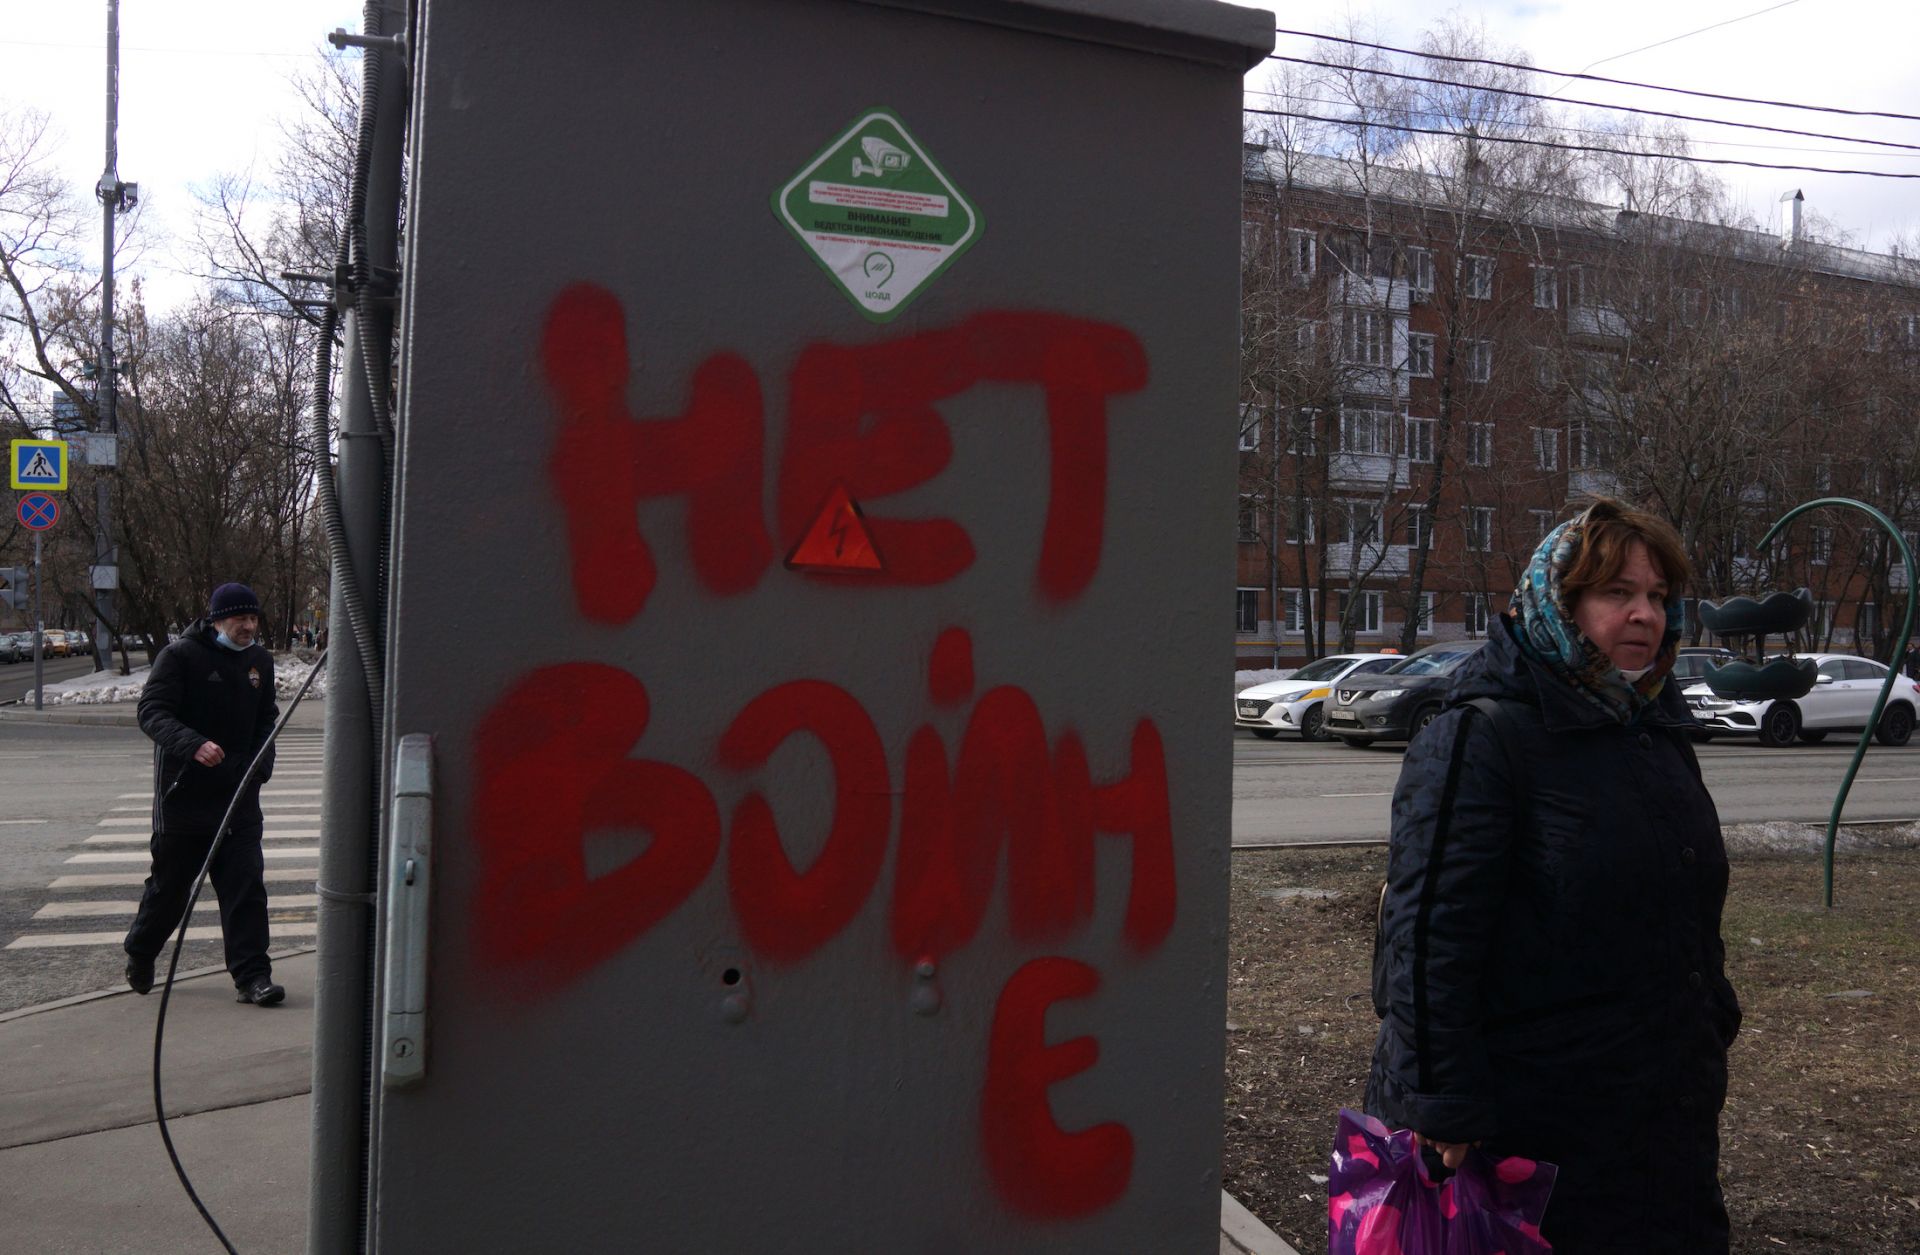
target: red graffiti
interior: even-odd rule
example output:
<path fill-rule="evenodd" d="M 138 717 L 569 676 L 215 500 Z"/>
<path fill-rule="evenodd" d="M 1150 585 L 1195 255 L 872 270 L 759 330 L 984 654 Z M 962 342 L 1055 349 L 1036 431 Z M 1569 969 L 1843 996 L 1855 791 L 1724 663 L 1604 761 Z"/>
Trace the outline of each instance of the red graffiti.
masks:
<path fill-rule="evenodd" d="M 1101 564 L 1108 477 L 1108 403 L 1147 384 L 1147 355 L 1126 329 L 1055 313 L 1004 310 L 868 344 L 806 346 L 786 372 L 787 410 L 769 486 L 767 409 L 759 373 L 736 353 L 714 352 L 690 373 L 680 414 L 635 418 L 626 397 L 632 376 L 624 308 L 608 290 L 584 282 L 564 289 L 547 309 L 539 360 L 558 420 L 548 475 L 565 512 L 571 584 L 579 614 L 599 624 L 624 625 L 644 610 L 660 576 L 648 530 L 662 509 L 683 509 L 686 558 L 697 586 L 714 599 L 743 595 L 773 573 L 849 589 L 939 586 L 968 571 L 979 555 L 964 522 L 889 501 L 934 482 L 952 462 L 954 435 L 939 405 L 984 384 L 1036 388 L 1043 398 L 1048 444 L 1047 501 L 1033 574 L 1035 599 L 1051 607 L 1083 597 Z M 1162 738 L 1151 718 L 1135 723 L 1125 772 L 1096 780 L 1082 737 L 1069 727 L 1052 734 L 1034 697 L 1012 684 L 978 688 L 972 636 L 958 627 L 940 633 L 926 659 L 931 720 L 909 734 L 896 783 L 887 742 L 855 693 L 818 677 L 776 683 L 742 706 L 709 749 L 676 744 L 677 756 L 730 774 L 749 787 L 724 827 L 726 898 L 744 944 L 768 964 L 799 964 L 845 933 L 877 895 L 897 826 L 886 924 L 895 957 L 924 980 L 977 939 L 1004 884 L 1005 933 L 1023 947 L 1053 946 L 1094 926 L 1100 841 L 1127 842 L 1124 947 L 1135 956 L 1156 950 L 1171 934 L 1177 903 L 1168 775 Z M 651 708 L 641 680 L 609 665 L 572 663 L 538 668 L 513 685 L 480 722 L 475 745 L 473 956 L 485 975 L 517 997 L 551 995 L 668 921 L 708 880 L 720 858 L 724 830 L 713 787 L 690 770 L 638 756 Z M 1117 1121 L 1068 1132 L 1053 1117 L 1051 1088 L 1096 1066 L 1100 1047 L 1091 1035 L 1048 1044 L 1048 1009 L 1099 993 L 1101 974 L 1079 960 L 1042 956 L 1020 966 L 999 992 L 987 1041 L 979 1142 L 989 1179 L 1012 1213 L 1033 1220 L 1072 1220 L 1114 1204 L 1132 1180 L 1134 1136 Z M 833 808 L 815 858 L 796 866 L 759 773 L 796 736 L 825 752 Z M 831 500 L 866 530 L 869 560 L 799 561 L 776 566 L 775 552 L 792 554 Z M 589 876 L 590 844 L 614 832 L 644 836 L 642 852 L 612 871 Z"/>
<path fill-rule="evenodd" d="M 1049 602 L 1069 601 L 1084 592 L 1100 562 L 1105 516 L 1108 399 L 1146 386 L 1146 355 L 1132 333 L 1109 325 L 1051 313 L 999 312 L 977 315 L 956 326 L 863 346 L 811 345 L 797 360 L 789 378 L 790 410 L 778 481 L 778 525 L 786 549 L 799 542 L 836 485 L 857 500 L 887 569 L 857 576 L 862 586 L 940 584 L 968 569 L 976 556 L 970 535 L 953 519 L 884 517 L 874 514 L 871 503 L 918 487 L 941 473 L 952 456 L 951 434 L 934 404 L 983 383 L 1034 384 L 1044 391 L 1050 446 L 1049 496 L 1036 575 L 1037 592 Z M 715 354 L 695 370 L 687 412 L 677 419 L 634 421 L 623 398 L 630 374 L 623 309 L 611 292 L 582 283 L 562 291 L 548 311 L 541 361 L 561 421 L 550 472 L 567 511 L 573 586 L 581 613 L 596 621 L 621 624 L 641 611 L 658 577 L 652 553 L 640 529 L 636 505 L 647 498 L 685 496 L 689 552 L 695 574 L 709 592 L 722 597 L 754 588 L 773 555 L 761 506 L 764 426 L 760 385 L 750 366 L 733 354 Z M 847 581 L 849 576 L 807 571 L 804 578 Z"/>
<path fill-rule="evenodd" d="M 766 958 L 792 962 L 805 957 L 841 931 L 867 900 L 884 863 L 891 812 L 890 784 L 884 747 L 866 711 L 845 690 L 817 681 L 797 681 L 769 690 L 743 709 L 719 742 L 720 764 L 741 772 L 761 765 L 782 742 L 798 731 L 809 731 L 827 748 L 835 779 L 835 809 L 825 847 L 807 873 L 796 872 L 783 850 L 770 805 L 759 792 L 752 793 L 736 807 L 729 843 L 728 874 L 733 907 L 747 943 Z"/>
<path fill-rule="evenodd" d="M 749 365 L 733 354 L 716 354 L 695 370 L 687 412 L 682 418 L 636 422 L 629 417 L 624 396 L 629 374 L 623 309 L 611 294 L 590 284 L 563 290 L 549 310 L 542 347 L 542 362 L 561 422 L 549 464 L 553 484 L 566 510 L 575 597 L 582 615 L 597 622 L 621 624 L 641 612 L 658 576 L 650 548 L 641 533 L 635 507 L 641 499 L 685 495 L 688 544 L 695 576 L 716 596 L 752 589 L 770 563 L 773 550 L 762 522 L 762 403 L 758 381 Z"/>
<path fill-rule="evenodd" d="M 644 685 L 623 670 L 599 664 L 575 663 L 538 669 L 509 690 L 479 724 L 476 740 L 473 839 L 481 867 L 473 903 L 476 954 L 486 967 L 522 975 L 532 991 L 568 983 L 664 919 L 706 878 L 720 848 L 719 812 L 708 789 L 690 773 L 676 766 L 627 758 L 647 728 L 650 706 Z M 603 877 L 588 879 L 584 843 L 589 834 L 622 829 L 651 834 L 645 852 Z"/>
<path fill-rule="evenodd" d="M 1053 1045 L 1046 1044 L 1045 1015 L 1053 1004 L 1094 994 L 1101 983 L 1096 969 L 1067 958 L 1043 957 L 1024 964 L 1006 984 L 998 1000 L 991 1031 L 981 1103 L 982 1145 L 990 1177 L 1011 1210 L 1035 1219 L 1064 1219 L 1087 1215 L 1111 1204 L 1125 1192 L 1132 1173 L 1134 1138 L 1122 1124 L 1108 1122 L 1075 1133 L 1062 1130 L 1053 1118 L 1048 1091 L 1052 1085 L 1093 1068 L 1100 1051 L 1096 1039 L 1084 1035 Z"/>

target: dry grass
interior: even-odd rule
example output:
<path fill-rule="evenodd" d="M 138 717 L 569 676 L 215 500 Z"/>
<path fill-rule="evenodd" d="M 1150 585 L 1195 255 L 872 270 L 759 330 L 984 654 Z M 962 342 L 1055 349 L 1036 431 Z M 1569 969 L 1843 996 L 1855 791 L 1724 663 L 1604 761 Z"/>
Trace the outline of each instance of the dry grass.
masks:
<path fill-rule="evenodd" d="M 1920 942 L 1920 851 L 1908 849 L 1843 854 L 1836 871 L 1836 908 L 1821 910 L 1819 861 L 1806 855 L 1736 857 L 1724 928 L 1730 976 L 1745 1008 L 1745 1025 L 1732 1050 L 1730 1094 L 1723 1120 L 1723 1179 L 1734 1230 L 1733 1251 L 1912 1255 L 1920 1249 Z M 1384 870 L 1385 849 L 1262 851 L 1236 854 L 1231 919 L 1225 1187 L 1304 1253 L 1324 1248 L 1326 1156 L 1338 1107 L 1360 1105 L 1376 1024 L 1368 994 L 1373 907 Z M 1275 893 L 1298 888 L 1336 891 L 1333 898 Z"/>

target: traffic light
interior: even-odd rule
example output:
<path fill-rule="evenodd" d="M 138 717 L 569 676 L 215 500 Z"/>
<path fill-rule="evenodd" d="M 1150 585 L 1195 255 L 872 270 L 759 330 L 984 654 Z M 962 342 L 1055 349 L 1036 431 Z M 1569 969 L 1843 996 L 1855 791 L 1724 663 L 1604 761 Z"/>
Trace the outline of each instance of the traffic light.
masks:
<path fill-rule="evenodd" d="M 30 572 L 28 568 L 0 568 L 0 583 L 7 586 L 0 589 L 0 606 L 16 609 L 28 609 L 31 604 L 29 585 Z"/>

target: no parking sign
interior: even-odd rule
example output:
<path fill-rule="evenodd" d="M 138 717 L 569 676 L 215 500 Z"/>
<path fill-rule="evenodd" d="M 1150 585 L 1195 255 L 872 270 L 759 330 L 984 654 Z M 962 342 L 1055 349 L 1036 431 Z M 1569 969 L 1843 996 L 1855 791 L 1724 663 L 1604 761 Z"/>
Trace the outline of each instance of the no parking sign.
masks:
<path fill-rule="evenodd" d="M 20 522 L 30 530 L 38 532 L 51 528 L 59 520 L 60 510 L 58 499 L 45 493 L 29 493 L 19 499 L 16 512 Z"/>

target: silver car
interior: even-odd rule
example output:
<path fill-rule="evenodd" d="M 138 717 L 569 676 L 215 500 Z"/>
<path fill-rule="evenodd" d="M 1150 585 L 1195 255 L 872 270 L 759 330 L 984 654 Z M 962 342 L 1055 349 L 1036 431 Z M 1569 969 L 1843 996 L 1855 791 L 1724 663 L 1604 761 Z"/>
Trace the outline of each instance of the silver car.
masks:
<path fill-rule="evenodd" d="M 1801 654 L 1794 657 L 1813 660 L 1817 666 L 1815 686 L 1798 700 L 1743 701 L 1719 697 L 1703 682 L 1683 690 L 1692 713 L 1701 724 L 1704 740 L 1719 736 L 1755 736 L 1763 746 L 1782 747 L 1798 742 L 1811 744 L 1823 741 L 1830 732 L 1857 732 L 1867 725 L 1876 699 L 1888 673 L 1888 668 L 1870 659 L 1840 654 Z M 1920 690 L 1905 676 L 1896 675 L 1886 706 L 1875 729 L 1876 739 L 1888 746 L 1905 746 L 1913 733 L 1920 704 Z"/>

